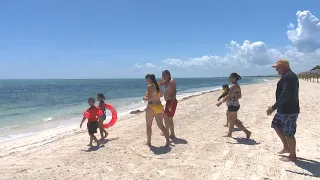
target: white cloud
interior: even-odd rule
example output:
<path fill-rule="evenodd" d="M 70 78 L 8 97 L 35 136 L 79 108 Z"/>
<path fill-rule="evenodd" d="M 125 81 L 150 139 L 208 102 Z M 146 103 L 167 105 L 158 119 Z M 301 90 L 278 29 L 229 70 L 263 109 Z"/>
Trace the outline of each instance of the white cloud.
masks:
<path fill-rule="evenodd" d="M 293 23 L 291 23 L 286 27 L 293 29 L 295 26 Z"/>
<path fill-rule="evenodd" d="M 209 66 L 212 67 L 216 67 L 217 65 L 216 61 L 217 62 L 219 62 L 219 56 L 209 56 L 205 55 L 205 56 L 193 58 L 190 58 L 187 60 L 176 59 L 170 58 L 163 60 L 164 63 L 173 66 L 182 67 L 186 68 L 193 67 L 205 68 Z"/>
<path fill-rule="evenodd" d="M 151 63 L 141 64 L 136 63 L 133 67 L 133 69 L 142 69 L 153 68 L 157 68 L 158 66 L 154 64 Z"/>
<path fill-rule="evenodd" d="M 243 69 L 251 67 L 270 67 L 277 59 L 285 58 L 289 60 L 293 66 L 294 65 L 300 68 L 302 67 L 309 68 L 307 65 L 312 66 L 315 64 L 320 62 L 320 44 L 316 41 L 316 37 L 320 34 L 320 23 L 318 18 L 313 15 L 308 11 L 300 11 L 296 12 L 298 25 L 296 26 L 291 22 L 287 27 L 291 29 L 287 31 L 288 38 L 293 44 L 293 46 L 288 46 L 281 50 L 268 47 L 265 43 L 261 41 L 252 42 L 245 40 L 241 45 L 235 41 L 232 41 L 225 47 L 230 51 L 226 54 L 222 56 L 211 55 L 213 56 L 206 55 L 199 57 L 190 58 L 186 59 L 168 58 L 162 61 L 164 64 L 170 67 L 174 67 L 186 69 L 201 68 L 201 69 L 224 68 L 241 68 Z M 134 65 L 140 68 L 147 65 L 139 65 Z"/>
<path fill-rule="evenodd" d="M 185 60 L 168 58 L 163 61 L 165 63 L 172 66 L 183 67 L 193 67 L 212 68 L 216 68 L 228 66 L 234 66 L 243 65 L 247 67 L 252 66 L 250 65 L 263 66 L 268 65 L 274 63 L 274 59 L 282 57 L 282 53 L 276 49 L 268 49 L 264 42 L 259 41 L 251 43 L 250 41 L 246 40 L 241 45 L 234 41 L 231 41 L 231 43 L 226 45 L 226 48 L 230 50 L 230 52 L 224 56 L 208 56 L 206 55 L 201 57 L 191 58 Z"/>
<path fill-rule="evenodd" d="M 287 35 L 289 40 L 293 42 L 299 51 L 307 53 L 313 52 L 318 49 L 320 48 L 320 44 L 315 39 L 318 34 L 319 36 L 320 30 L 320 22 L 318 18 L 313 15 L 310 11 L 299 11 L 296 13 L 298 25 L 294 30 L 294 26 L 291 22 L 289 26 L 292 29 L 287 31 Z"/>

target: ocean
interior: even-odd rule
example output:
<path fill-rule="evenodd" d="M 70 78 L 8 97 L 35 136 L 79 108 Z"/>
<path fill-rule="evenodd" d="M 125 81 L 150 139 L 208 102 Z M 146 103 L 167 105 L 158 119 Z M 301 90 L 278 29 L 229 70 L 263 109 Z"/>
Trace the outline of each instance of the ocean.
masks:
<path fill-rule="evenodd" d="M 81 121 L 84 110 L 88 108 L 87 99 L 91 96 L 96 98 L 97 93 L 102 93 L 106 96 L 106 101 L 114 106 L 120 116 L 129 115 L 131 111 L 144 109 L 146 105 L 141 98 L 145 95 L 146 87 L 146 83 L 144 79 L 101 79 L 69 80 L 0 80 L 0 142 L 21 137 L 30 135 L 41 131 L 63 126 L 73 125 Z M 177 98 L 179 99 L 209 91 L 220 90 L 222 85 L 228 83 L 228 78 L 177 78 L 177 89 L 178 93 Z M 248 77 L 242 79 L 240 82 L 242 85 L 260 83 L 267 81 L 272 78 L 258 78 Z M 215 98 L 212 102 L 216 102 Z"/>

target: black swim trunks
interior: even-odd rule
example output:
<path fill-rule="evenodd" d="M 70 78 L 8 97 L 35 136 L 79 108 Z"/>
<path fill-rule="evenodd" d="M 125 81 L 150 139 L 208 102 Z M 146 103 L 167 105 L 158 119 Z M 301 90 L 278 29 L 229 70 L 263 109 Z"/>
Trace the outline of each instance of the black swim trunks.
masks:
<path fill-rule="evenodd" d="M 238 106 L 228 106 L 228 111 L 231 112 L 236 112 L 240 109 L 240 105 Z"/>
<path fill-rule="evenodd" d="M 89 135 L 94 135 L 94 133 L 97 133 L 98 123 L 99 122 L 88 122 L 87 125 L 87 127 Z"/>
<path fill-rule="evenodd" d="M 288 136 L 294 136 L 296 132 L 297 125 L 296 122 L 298 118 L 298 113 L 292 114 L 287 114 L 279 113 L 280 112 L 276 113 L 272 122 L 272 123 L 271 127 L 273 128 L 277 127 L 276 128 L 282 129 L 285 135 Z"/>

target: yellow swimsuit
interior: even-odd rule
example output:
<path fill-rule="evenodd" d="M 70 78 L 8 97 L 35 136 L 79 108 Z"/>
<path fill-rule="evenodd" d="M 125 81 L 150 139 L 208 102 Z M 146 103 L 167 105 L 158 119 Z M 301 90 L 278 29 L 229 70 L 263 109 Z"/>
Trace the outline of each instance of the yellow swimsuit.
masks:
<path fill-rule="evenodd" d="M 148 107 L 152 109 L 156 114 L 159 114 L 164 112 L 163 110 L 163 106 L 160 102 L 160 104 L 148 104 Z M 159 92 L 160 93 L 155 93 L 151 96 L 157 96 L 161 97 L 161 93 Z M 146 93 L 146 97 L 148 97 L 148 90 Z M 156 85 L 152 84 L 150 85 L 154 86 Z"/>

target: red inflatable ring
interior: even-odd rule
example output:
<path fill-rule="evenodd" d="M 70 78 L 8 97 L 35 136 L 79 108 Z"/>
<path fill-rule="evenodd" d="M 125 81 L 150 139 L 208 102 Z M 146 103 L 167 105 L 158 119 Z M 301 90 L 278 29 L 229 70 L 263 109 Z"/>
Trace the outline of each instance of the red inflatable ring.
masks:
<path fill-rule="evenodd" d="M 105 106 L 106 109 L 110 110 L 112 118 L 109 123 L 104 123 L 103 126 L 105 128 L 109 128 L 113 126 L 116 122 L 118 118 L 117 116 L 117 112 L 114 107 L 110 104 L 106 103 Z"/>

